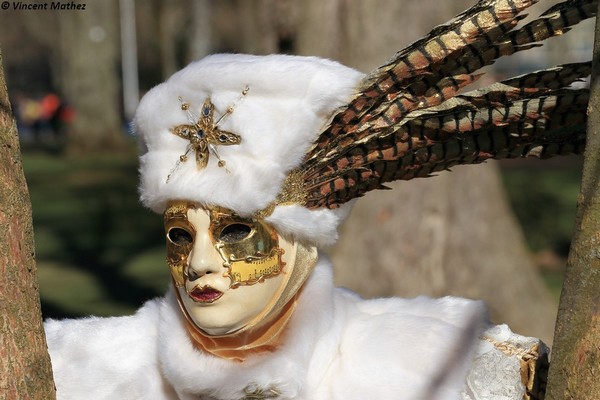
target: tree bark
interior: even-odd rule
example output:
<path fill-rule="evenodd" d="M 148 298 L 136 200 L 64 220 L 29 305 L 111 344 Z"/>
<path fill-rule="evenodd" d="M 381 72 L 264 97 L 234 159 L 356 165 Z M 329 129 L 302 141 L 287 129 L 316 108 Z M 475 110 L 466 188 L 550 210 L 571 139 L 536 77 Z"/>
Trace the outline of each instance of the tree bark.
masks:
<path fill-rule="evenodd" d="M 570 250 L 560 302 L 555 334 L 555 343 L 548 381 L 547 396 L 548 400 L 595 400 L 600 398 L 600 61 L 600 19 L 597 15 L 594 49 L 594 62 L 592 71 L 591 96 L 588 111 L 588 129 L 581 188 L 577 206 L 576 226 Z"/>
<path fill-rule="evenodd" d="M 55 397 L 51 366 L 41 320 L 41 311 L 34 255 L 33 232 L 30 200 L 21 164 L 20 151 L 16 127 L 13 119 L 2 68 L 2 61 L 0 52 L 0 229 L 4 234 L 4 239 L 0 243 L 0 398 L 7 400 L 34 399 L 50 399 Z"/>
<path fill-rule="evenodd" d="M 357 203 L 349 219 L 341 229 L 339 242 L 331 251 L 335 269 L 336 283 L 356 291 L 365 297 L 430 295 L 434 296 L 455 295 L 484 300 L 488 305 L 493 320 L 498 323 L 508 323 L 518 333 L 539 337 L 551 344 L 557 304 L 536 272 L 524 243 L 523 235 L 507 203 L 496 164 L 455 168 L 451 173 L 440 173 L 438 177 L 391 184 L 392 191 L 371 193 Z M 338 0 L 330 2 L 306 0 L 299 19 L 298 53 L 331 57 L 363 71 L 369 71 L 385 62 L 396 51 L 425 34 L 433 27 L 473 4 L 470 0 L 455 2 L 379 0 Z"/>

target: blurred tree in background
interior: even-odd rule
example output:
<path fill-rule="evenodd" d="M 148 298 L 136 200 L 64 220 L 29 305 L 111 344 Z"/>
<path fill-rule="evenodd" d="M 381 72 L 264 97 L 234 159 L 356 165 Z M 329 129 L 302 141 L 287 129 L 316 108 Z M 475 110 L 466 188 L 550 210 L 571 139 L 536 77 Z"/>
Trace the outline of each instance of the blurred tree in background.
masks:
<path fill-rule="evenodd" d="M 66 139 L 71 154 L 87 155 L 87 160 L 34 158 L 25 163 L 39 187 L 31 189 L 35 207 L 47 217 L 39 218 L 37 233 L 43 255 L 57 249 L 68 255 L 70 277 L 89 270 L 104 289 L 96 293 L 77 280 L 82 296 L 89 296 L 91 305 L 106 295 L 135 304 L 163 289 L 161 285 L 146 286 L 139 280 L 159 267 L 164 275 L 157 276 L 156 281 L 169 279 L 163 263 L 160 217 L 135 211 L 135 158 L 132 152 L 119 159 L 90 157 L 100 151 L 128 145 L 120 96 L 118 0 L 88 2 L 86 12 L 1 12 L 0 18 L 10 18 L 11 24 L 0 24 L 0 37 L 5 45 L 9 87 L 13 93 L 56 91 L 74 108 L 75 116 Z M 495 165 L 462 167 L 436 178 L 399 183 L 392 192 L 372 194 L 361 200 L 343 230 L 339 246 L 332 250 L 339 283 L 353 288 L 366 295 L 454 294 L 486 299 L 496 320 L 510 323 L 516 330 L 550 340 L 556 306 L 533 267 L 519 229 L 508 208 Z M 329 57 L 365 72 L 387 60 L 394 52 L 475 2 L 474 0 L 437 1 L 379 0 L 219 0 L 151 0 L 136 2 L 135 25 L 137 29 L 140 95 L 191 61 L 212 52 L 285 53 Z M 585 53 L 585 41 L 578 32 L 568 34 L 568 46 L 554 40 L 536 53 L 511 57 L 518 72 L 559 62 L 579 61 L 565 56 L 566 49 Z M 496 74 L 513 67 L 503 61 L 489 73 L 489 79 L 497 79 Z M 528 190 L 535 185 L 524 177 L 525 189 L 520 190 L 521 197 L 528 202 Z M 531 13 L 537 15 L 553 3 L 544 0 Z M 58 285 L 65 282 L 55 270 L 47 275 Z M 68 177 L 59 183 L 48 185 L 48 178 Z M 48 196 L 51 190 L 61 190 L 60 195 Z M 133 288 L 127 297 L 127 280 Z M 54 268 L 58 268 L 58 259 L 52 259 Z M 538 221 L 531 218 L 533 230 Z M 119 187 L 111 190 L 112 181 Z"/>
<path fill-rule="evenodd" d="M 86 12 L 66 12 L 58 17 L 59 27 L 60 64 L 61 78 L 60 84 L 64 94 L 77 109 L 72 124 L 72 133 L 69 139 L 68 150 L 73 153 L 82 154 L 123 149 L 124 137 L 122 133 L 120 112 L 121 106 L 119 74 L 119 40 L 117 0 L 106 0 L 101 2 L 91 1 L 86 4 Z"/>

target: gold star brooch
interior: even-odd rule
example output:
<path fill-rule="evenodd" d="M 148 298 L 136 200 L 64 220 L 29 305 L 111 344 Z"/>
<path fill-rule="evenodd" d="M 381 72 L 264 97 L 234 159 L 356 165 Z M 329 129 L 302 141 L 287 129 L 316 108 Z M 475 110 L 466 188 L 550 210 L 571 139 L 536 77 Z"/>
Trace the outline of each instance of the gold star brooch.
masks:
<path fill-rule="evenodd" d="M 181 109 L 187 113 L 189 124 L 184 124 L 173 127 L 170 131 L 174 134 L 189 141 L 184 154 L 179 157 L 179 159 L 167 178 L 167 183 L 172 175 L 182 162 L 186 162 L 190 153 L 194 150 L 197 168 L 201 169 L 205 168 L 208 162 L 209 154 L 213 154 L 218 160 L 218 167 L 225 167 L 226 163 L 221 158 L 215 146 L 230 145 L 237 145 L 242 141 L 239 135 L 219 129 L 218 125 L 225 117 L 233 112 L 235 103 L 227 108 L 226 112 L 216 121 L 214 119 L 215 108 L 209 97 L 203 103 L 200 116 L 198 116 L 190 110 L 190 104 L 186 102 L 180 97 L 181 105 Z M 240 99 L 248 93 L 249 88 L 247 86 L 241 93 Z"/>

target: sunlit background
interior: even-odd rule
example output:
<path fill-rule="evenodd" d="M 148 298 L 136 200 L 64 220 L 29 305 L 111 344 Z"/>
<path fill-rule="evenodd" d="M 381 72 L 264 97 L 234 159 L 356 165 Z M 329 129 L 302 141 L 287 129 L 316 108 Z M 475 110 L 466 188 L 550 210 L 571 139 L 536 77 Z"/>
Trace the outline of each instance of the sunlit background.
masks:
<path fill-rule="evenodd" d="M 130 122 L 138 100 L 145 92 L 193 60 L 214 52 L 281 53 L 325 56 L 367 72 L 383 62 L 395 52 L 470 5 L 475 1 L 403 0 L 333 0 L 325 2 L 318 0 L 137 0 L 82 0 L 86 10 L 13 10 L 0 11 L 0 43 L 10 96 L 19 129 L 25 170 L 33 206 L 37 262 L 44 316 L 57 318 L 89 315 L 119 315 L 133 312 L 144 300 L 163 294 L 170 283 L 164 261 L 162 217 L 142 208 L 137 201 L 137 148 Z M 572 156 L 541 163 L 525 161 L 501 163 L 503 180 L 513 209 L 524 231 L 534 264 L 557 299 L 573 226 L 581 158 Z M 483 82 L 567 62 L 591 59 L 593 21 L 587 21 L 563 38 L 553 39 L 542 48 L 511 57 L 489 68 Z M 537 15 L 554 3 L 544 0 L 530 12 Z"/>

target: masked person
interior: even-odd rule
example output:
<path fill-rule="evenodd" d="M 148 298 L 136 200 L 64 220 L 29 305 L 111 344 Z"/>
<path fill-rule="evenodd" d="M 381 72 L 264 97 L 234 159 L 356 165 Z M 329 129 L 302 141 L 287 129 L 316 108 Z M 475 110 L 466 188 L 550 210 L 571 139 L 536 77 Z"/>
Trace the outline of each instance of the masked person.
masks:
<path fill-rule="evenodd" d="M 554 141 L 542 122 L 561 111 L 554 107 L 565 102 L 568 90 L 553 91 L 540 85 L 523 90 L 517 87 L 533 80 L 523 78 L 451 98 L 458 85 L 447 78 L 465 66 L 450 48 L 431 51 L 430 44 L 456 31 L 471 42 L 470 52 L 491 44 L 487 34 L 501 22 L 480 17 L 505 4 L 499 1 L 464 14 L 462 24 L 449 27 L 397 54 L 396 59 L 365 78 L 363 74 L 332 61 L 308 57 L 281 56 L 213 55 L 190 65 L 144 95 L 134 120 L 144 149 L 140 158 L 141 202 L 164 216 L 168 266 L 174 283 L 165 298 L 149 301 L 134 316 L 46 322 L 46 329 L 59 399 L 479 399 L 532 399 L 542 397 L 545 348 L 539 340 L 516 335 L 506 326 L 490 326 L 483 303 L 460 298 L 362 299 L 347 290 L 334 288 L 330 261 L 318 249 L 336 242 L 338 227 L 357 197 L 391 180 L 425 176 L 454 164 L 478 162 L 485 158 L 528 154 L 529 149 L 542 147 L 550 155 Z M 474 146 L 480 135 L 504 137 L 508 128 L 512 139 Z M 580 144 L 582 133 L 573 130 L 564 143 Z M 498 92 L 512 95 L 510 104 L 498 104 Z M 523 130 L 524 123 L 540 122 L 536 132 Z M 569 124 L 580 110 L 551 125 Z M 503 11 L 500 17 L 510 20 L 521 10 Z M 478 62 L 493 62 L 492 52 L 481 55 Z M 529 114 L 527 106 L 544 111 Z M 456 68 L 439 68 L 441 61 Z M 499 108 L 510 113 L 497 116 Z M 470 18 L 480 18 L 476 27 Z"/>

